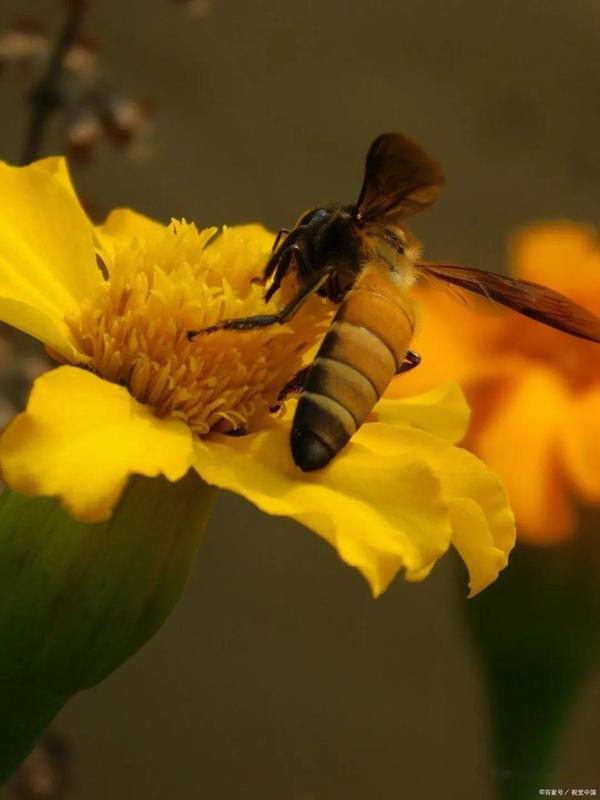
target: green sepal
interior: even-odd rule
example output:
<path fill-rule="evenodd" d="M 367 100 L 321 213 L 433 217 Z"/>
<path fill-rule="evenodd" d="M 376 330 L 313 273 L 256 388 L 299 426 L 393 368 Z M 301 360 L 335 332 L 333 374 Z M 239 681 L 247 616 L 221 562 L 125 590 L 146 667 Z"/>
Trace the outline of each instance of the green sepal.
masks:
<path fill-rule="evenodd" d="M 162 478 L 132 477 L 110 521 L 88 525 L 72 518 L 55 498 L 30 497 L 7 490 L 0 497 L 0 784 L 12 774 L 50 721 L 73 694 L 102 680 L 133 654 L 156 632 L 177 602 L 188 578 L 213 504 L 215 491 L 191 472 L 183 479 L 173 484 Z"/>

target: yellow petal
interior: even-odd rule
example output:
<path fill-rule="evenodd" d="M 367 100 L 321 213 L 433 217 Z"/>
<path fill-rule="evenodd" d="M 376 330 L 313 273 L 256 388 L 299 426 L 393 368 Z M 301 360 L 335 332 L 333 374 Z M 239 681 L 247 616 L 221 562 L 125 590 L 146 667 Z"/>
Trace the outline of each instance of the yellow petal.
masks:
<path fill-rule="evenodd" d="M 600 387 L 589 390 L 574 400 L 559 429 L 561 450 L 567 473 L 573 484 L 585 500 L 591 503 L 600 503 Z"/>
<path fill-rule="evenodd" d="M 48 308 L 39 309 L 29 301 L 22 301 L 2 296 L 2 289 L 0 285 L 0 321 L 7 323 L 42 342 L 56 353 L 60 353 L 66 360 L 76 363 L 86 363 L 90 360 L 77 347 L 69 330 L 57 312 Z M 3 266 L 0 253 L 0 284 L 1 286 Z"/>
<path fill-rule="evenodd" d="M 505 484 L 515 513 L 521 539 L 544 542 L 562 538 L 571 531 L 573 518 L 563 476 L 559 470 L 559 455 L 558 451 L 559 433 L 565 424 L 569 424 L 569 391 L 557 372 L 547 367 L 531 365 L 515 379 L 510 391 L 506 392 L 478 435 L 474 444 L 476 451 L 486 463 L 500 475 Z"/>
<path fill-rule="evenodd" d="M 367 423 L 338 457 L 323 470 L 307 474 L 301 472 L 292 462 L 289 445 L 289 426 L 283 423 L 269 431 L 233 439 L 218 437 L 197 447 L 196 469 L 206 481 L 241 494 L 267 513 L 292 517 L 313 530 L 335 547 L 343 560 L 361 571 L 376 596 L 382 592 L 400 569 L 404 567 L 409 578 L 418 579 L 426 575 L 449 546 L 452 534 L 450 512 L 453 485 L 463 486 L 468 483 L 457 475 L 440 474 L 449 469 L 457 473 L 461 469 L 486 487 L 478 495 L 495 543 L 492 548 L 495 564 L 506 559 L 495 551 L 511 544 L 506 502 L 499 484 L 476 458 L 423 431 L 377 423 Z M 474 582 L 480 589 L 478 572 Z"/>
<path fill-rule="evenodd" d="M 464 449 L 455 447 L 432 435 L 418 430 L 404 430 L 401 436 L 392 426 L 381 424 L 366 424 L 354 435 L 357 442 L 367 445 L 378 457 L 395 456 L 399 451 L 412 452 L 428 464 L 440 482 L 442 499 L 447 505 L 452 531 L 451 540 L 465 562 L 469 572 L 470 597 L 474 595 L 495 580 L 500 570 L 507 564 L 508 554 L 514 545 L 515 537 L 514 519 L 505 489 L 496 475 L 480 460 Z M 419 580 L 425 575 L 418 571 L 413 575 L 409 569 L 406 578 Z"/>
<path fill-rule="evenodd" d="M 409 425 L 429 432 L 452 443 L 462 440 L 467 431 L 470 415 L 470 410 L 462 391 L 457 384 L 450 382 L 420 395 L 408 397 L 400 400 L 384 398 L 377 404 L 372 415 L 372 420 L 393 425 Z"/>
<path fill-rule="evenodd" d="M 119 208 L 112 211 L 102 225 L 96 226 L 95 233 L 102 249 L 112 253 L 115 240 L 122 244 L 126 245 L 134 239 L 138 238 L 145 242 L 148 237 L 163 234 L 166 226 L 161 223 L 132 210 L 127 208 Z"/>
<path fill-rule="evenodd" d="M 35 162 L 35 167 L 45 170 L 58 180 L 64 188 L 78 200 L 78 196 L 73 183 L 66 159 L 61 156 L 50 156 Z"/>
<path fill-rule="evenodd" d="M 0 163 L 0 319 L 39 339 L 70 359 L 81 359 L 64 320 L 65 314 L 76 312 L 81 301 L 102 279 L 96 265 L 91 226 L 73 194 L 66 186 L 63 169 L 58 162 L 16 168 Z"/>
<path fill-rule="evenodd" d="M 108 273 L 111 274 L 116 260 L 118 260 L 117 252 L 121 249 L 130 247 L 134 242 L 146 250 L 148 241 L 152 241 L 164 235 L 166 226 L 129 208 L 118 208 L 111 211 L 103 224 L 94 227 L 94 240 L 100 257 L 104 263 Z"/>
<path fill-rule="evenodd" d="M 48 372 L 36 380 L 26 410 L 11 422 L 0 439 L 0 466 L 4 480 L 11 488 L 28 495 L 58 496 L 74 517 L 87 522 L 103 521 L 108 518 L 131 473 L 153 477 L 161 474 L 174 481 L 182 477 L 191 465 L 193 452 L 191 432 L 182 421 L 157 419 L 150 408 L 135 401 L 123 387 L 109 383 L 82 369 L 65 366 Z"/>
<path fill-rule="evenodd" d="M 515 537 L 514 516 L 506 514 L 500 525 L 493 530 L 483 508 L 476 502 L 467 498 L 454 500 L 451 505 L 451 518 L 453 531 L 452 542 L 469 570 L 469 598 L 474 596 L 497 579 L 499 572 L 508 564 L 508 554 L 514 545 Z M 500 538 L 507 539 L 503 547 L 494 539 L 494 533 L 500 532 Z M 510 508 L 506 502 L 505 509 Z"/>

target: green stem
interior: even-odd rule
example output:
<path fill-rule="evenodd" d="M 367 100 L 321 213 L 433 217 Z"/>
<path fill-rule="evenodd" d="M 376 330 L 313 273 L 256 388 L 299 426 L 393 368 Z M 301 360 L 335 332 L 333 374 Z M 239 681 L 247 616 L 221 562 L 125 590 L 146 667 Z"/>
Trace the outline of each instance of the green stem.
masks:
<path fill-rule="evenodd" d="M 493 586 L 466 604 L 465 610 L 475 645 L 481 658 L 488 687 L 499 798 L 507 800 L 527 800 L 538 795 L 539 789 L 552 787 L 554 760 L 566 720 L 574 700 L 598 659 L 600 638 L 600 552 L 599 519 L 589 515 L 587 522 L 572 541 L 556 546 L 535 547 L 518 545 L 507 568 Z"/>
<path fill-rule="evenodd" d="M 508 800 L 527 800 L 538 795 L 539 789 L 552 787 L 555 757 L 565 723 L 574 700 L 587 673 L 586 669 L 549 670 L 540 665 L 516 665 L 512 663 L 499 663 L 489 670 L 488 681 L 493 728 L 493 741 L 499 797 Z"/>

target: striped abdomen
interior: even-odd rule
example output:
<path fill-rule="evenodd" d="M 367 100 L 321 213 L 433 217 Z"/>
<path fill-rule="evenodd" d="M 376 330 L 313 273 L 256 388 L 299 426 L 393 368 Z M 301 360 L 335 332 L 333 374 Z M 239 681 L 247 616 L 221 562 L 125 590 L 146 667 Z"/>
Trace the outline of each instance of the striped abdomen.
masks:
<path fill-rule="evenodd" d="M 341 450 L 364 421 L 403 362 L 414 330 L 414 320 L 408 298 L 389 280 L 373 274 L 362 280 L 348 293 L 328 330 L 307 376 L 294 418 L 291 435 L 291 445 L 294 461 L 304 472 L 322 468 Z"/>

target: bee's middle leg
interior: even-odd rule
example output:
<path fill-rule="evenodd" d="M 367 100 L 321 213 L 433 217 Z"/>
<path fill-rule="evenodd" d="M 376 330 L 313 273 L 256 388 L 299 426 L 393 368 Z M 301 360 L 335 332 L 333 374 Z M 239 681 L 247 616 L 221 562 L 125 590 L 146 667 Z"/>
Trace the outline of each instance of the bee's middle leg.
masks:
<path fill-rule="evenodd" d="M 275 252 L 282 238 L 283 237 L 289 235 L 290 229 L 285 228 L 281 228 L 278 233 L 274 241 L 272 248 L 272 252 Z"/>

